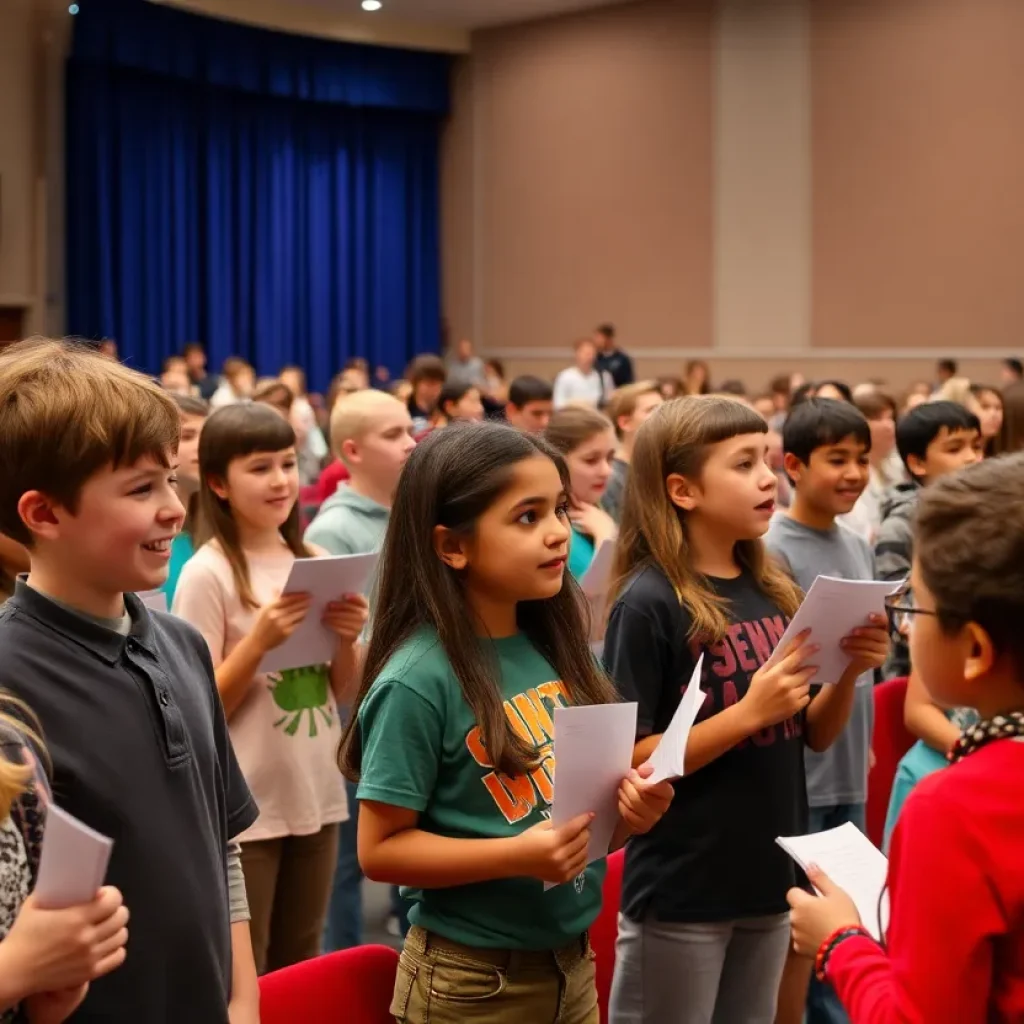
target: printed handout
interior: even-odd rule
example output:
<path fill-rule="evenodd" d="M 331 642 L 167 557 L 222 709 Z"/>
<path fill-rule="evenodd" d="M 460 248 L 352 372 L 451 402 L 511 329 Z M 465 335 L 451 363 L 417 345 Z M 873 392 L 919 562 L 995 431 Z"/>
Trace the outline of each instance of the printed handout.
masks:
<path fill-rule="evenodd" d="M 683 777 L 685 770 L 685 755 L 689 734 L 704 702 L 706 695 L 700 688 L 704 656 L 702 652 L 684 693 L 669 725 L 647 763 L 653 767 L 653 773 L 646 781 L 650 784 Z"/>
<path fill-rule="evenodd" d="M 881 940 L 888 923 L 888 903 L 884 897 L 888 868 L 888 860 L 853 823 L 848 822 L 841 826 L 819 833 L 802 836 L 777 838 L 777 843 L 806 871 L 812 863 L 822 870 L 833 882 L 847 893 L 856 905 L 863 925 L 876 939 Z"/>
<path fill-rule="evenodd" d="M 629 774 L 636 731 L 637 703 L 629 703 L 555 708 L 554 731 L 555 778 L 551 817 L 553 825 L 557 827 L 584 813 L 593 812 L 596 816 L 590 827 L 588 863 L 606 857 L 618 820 L 617 792 L 621 781 Z"/>
<path fill-rule="evenodd" d="M 113 845 L 113 841 L 90 828 L 52 803 L 47 809 L 45 830 L 34 894 L 40 906 L 45 909 L 62 909 L 91 901 L 103 884 Z"/>
<path fill-rule="evenodd" d="M 337 645 L 337 636 L 325 627 L 321 621 L 326 605 L 346 594 L 361 594 L 365 592 L 376 566 L 379 554 L 375 552 L 368 554 L 302 559 L 296 559 L 282 593 L 309 593 L 312 598 L 311 608 L 303 621 L 286 641 L 266 655 L 260 665 L 261 672 L 276 672 L 329 662 L 334 655 Z"/>
<path fill-rule="evenodd" d="M 814 657 L 813 662 L 819 668 L 810 684 L 832 684 L 837 683 L 851 661 L 840 646 L 840 641 L 854 629 L 864 625 L 871 614 L 885 615 L 885 598 L 900 589 L 902 582 L 882 581 L 853 581 L 818 575 L 772 654 L 765 663 L 766 668 L 777 663 L 793 639 L 803 631 L 811 629 L 810 642 L 819 645 L 821 649 Z"/>

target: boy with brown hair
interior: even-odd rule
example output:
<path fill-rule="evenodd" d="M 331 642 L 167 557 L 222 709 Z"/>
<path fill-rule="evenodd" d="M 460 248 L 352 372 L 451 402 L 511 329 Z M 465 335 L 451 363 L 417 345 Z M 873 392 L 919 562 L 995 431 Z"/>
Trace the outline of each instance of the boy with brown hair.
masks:
<path fill-rule="evenodd" d="M 612 394 L 605 411 L 614 426 L 618 442 L 618 448 L 612 466 L 612 473 L 600 506 L 618 523 L 621 517 L 623 499 L 629 464 L 638 430 L 656 408 L 663 403 L 663 397 L 656 381 L 643 381 L 622 386 Z"/>
<path fill-rule="evenodd" d="M 135 593 L 159 588 L 166 578 L 172 543 L 185 514 L 174 488 L 180 416 L 174 402 L 153 382 L 72 342 L 39 340 L 14 344 L 0 358 L 0 531 L 27 546 L 31 568 L 0 613 L 0 687 L 24 701 L 39 718 L 52 761 L 54 801 L 84 823 L 115 840 L 107 881 L 121 890 L 133 916 L 125 966 L 94 984 L 74 1019 L 81 1021 L 214 1024 L 258 1022 L 258 993 L 240 865 L 232 842 L 258 815 L 232 751 L 206 645 L 197 631 L 178 618 L 148 611 Z"/>

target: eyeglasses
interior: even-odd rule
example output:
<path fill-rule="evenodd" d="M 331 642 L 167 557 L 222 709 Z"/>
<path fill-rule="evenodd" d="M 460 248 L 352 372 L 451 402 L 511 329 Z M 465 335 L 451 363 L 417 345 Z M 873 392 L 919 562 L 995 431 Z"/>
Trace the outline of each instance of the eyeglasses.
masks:
<path fill-rule="evenodd" d="M 915 615 L 923 615 L 936 616 L 938 611 L 920 608 L 916 605 L 913 595 L 909 588 L 904 588 L 885 598 L 885 605 L 888 617 L 890 631 L 895 639 L 902 640 L 907 637 L 912 626 Z"/>

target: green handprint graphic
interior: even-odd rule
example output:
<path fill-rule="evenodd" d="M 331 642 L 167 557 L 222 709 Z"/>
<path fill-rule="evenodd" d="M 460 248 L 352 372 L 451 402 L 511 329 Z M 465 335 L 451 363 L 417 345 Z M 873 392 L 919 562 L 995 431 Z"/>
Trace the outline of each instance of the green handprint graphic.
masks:
<path fill-rule="evenodd" d="M 308 713 L 309 721 L 309 738 L 318 736 L 317 713 L 323 716 L 324 722 L 329 729 L 333 723 L 332 707 L 329 698 L 329 677 L 327 664 L 321 664 L 295 669 L 288 669 L 270 676 L 271 683 L 270 690 L 275 703 L 285 713 L 274 724 L 275 728 L 284 726 L 285 733 L 293 737 L 297 732 L 304 716 Z"/>

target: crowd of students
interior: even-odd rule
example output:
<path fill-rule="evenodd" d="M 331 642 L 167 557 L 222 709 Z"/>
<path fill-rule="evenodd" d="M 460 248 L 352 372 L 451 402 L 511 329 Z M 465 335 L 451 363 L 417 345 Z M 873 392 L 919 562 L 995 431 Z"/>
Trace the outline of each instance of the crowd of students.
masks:
<path fill-rule="evenodd" d="M 600 908 L 604 860 L 589 857 L 591 814 L 552 826 L 555 708 L 627 700 L 638 704 L 633 766 L 618 786 L 619 823 L 607 852 L 625 846 L 625 870 L 610 1017 L 612 1024 L 757 1024 L 1024 1020 L 1024 817 L 1024 654 L 1018 626 L 1024 603 L 1024 389 L 1018 362 L 1007 361 L 1005 387 L 970 385 L 950 366 L 896 402 L 878 385 L 779 379 L 758 395 L 732 380 L 714 388 L 706 366 L 694 361 L 679 380 L 639 381 L 610 324 L 575 345 L 576 364 L 553 381 L 505 375 L 462 341 L 448 360 L 420 355 L 397 385 L 356 359 L 319 401 L 295 366 L 264 382 L 240 359 L 209 378 L 200 345 L 168 360 L 158 383 L 72 342 L 25 341 L 0 356 L 0 551 L 11 594 L 0 614 L 0 1020 L 258 1022 L 258 974 L 361 941 L 362 876 L 394 886 L 394 910 L 405 940 L 391 1009 L 397 1020 L 597 1023 L 597 994 L 588 931 Z M 884 944 L 871 938 L 850 899 L 815 869 L 807 880 L 774 840 L 864 820 L 876 681 L 908 674 L 906 721 L 919 742 L 901 762 L 889 822 L 891 924 Z M 768 664 L 803 596 L 817 575 L 901 583 L 885 617 L 870 617 L 841 641 L 849 666 L 827 685 L 811 686 L 818 649 L 806 633 Z M 310 595 L 281 593 L 296 558 L 381 552 L 368 593 L 338 593 L 321 613 L 334 645 L 330 662 L 267 674 L 260 665 L 311 613 Z M 107 886 L 82 907 L 43 909 L 32 895 L 50 801 L 114 840 Z M 648 763 L 701 658 L 704 701 L 687 743 L 683 779 L 651 784 Z M 584 598 L 578 584 L 604 544 L 615 545 L 612 575 L 602 599 Z M 136 595 L 163 588 L 172 614 L 151 611 Z"/>

